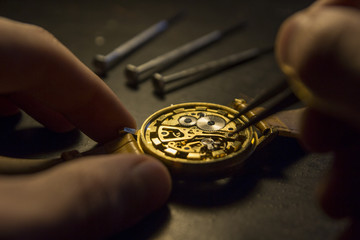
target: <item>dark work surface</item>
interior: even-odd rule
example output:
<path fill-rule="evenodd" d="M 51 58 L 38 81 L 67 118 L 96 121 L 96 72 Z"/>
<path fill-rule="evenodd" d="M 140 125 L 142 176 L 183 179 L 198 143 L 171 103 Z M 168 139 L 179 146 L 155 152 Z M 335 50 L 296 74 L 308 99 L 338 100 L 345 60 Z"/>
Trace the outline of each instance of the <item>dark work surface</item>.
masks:
<path fill-rule="evenodd" d="M 281 78 L 274 56 L 270 54 L 205 79 L 200 82 L 173 92 L 160 99 L 154 95 L 151 82 L 143 83 L 138 90 L 133 90 L 125 86 L 124 67 L 130 63 L 137 65 L 181 45 L 215 29 L 222 29 L 242 20 L 247 20 L 248 26 L 244 29 L 238 31 L 163 72 L 168 73 L 218 58 L 253 47 L 266 47 L 272 45 L 281 22 L 288 16 L 310 4 L 311 0 L 261 0 L 243 1 L 239 0 L 165 1 L 52 1 L 13 1 L 0 1 L 0 15 L 14 19 L 39 25 L 50 31 L 90 68 L 94 56 L 99 53 L 105 54 L 160 19 L 168 17 L 183 9 L 187 9 L 187 14 L 167 31 L 124 60 L 103 79 L 116 93 L 136 119 L 139 125 L 153 112 L 171 104 L 192 101 L 212 102 L 227 105 L 236 97 L 250 100 L 276 81 Z M 342 223 L 333 221 L 323 214 L 316 202 L 315 195 L 316 185 L 331 161 L 331 155 L 307 154 L 295 140 L 279 137 L 248 160 L 257 164 L 243 175 L 235 178 L 226 185 L 189 186 L 181 185 L 174 186 L 173 194 L 167 205 L 137 225 L 110 239 L 242 239 L 246 240 L 259 239 L 273 240 L 284 239 L 300 240 L 311 239 L 334 239 L 343 227 Z M 24 115 L 19 119 L 2 120 L 2 133 L 0 153 L 4 155 L 27 157 L 55 156 L 64 150 L 76 148 L 83 150 L 91 147 L 94 143 L 83 135 L 74 133 L 60 135 L 49 132 L 33 121 L 30 117 Z M 104 43 L 100 44 L 95 41 L 103 37 Z"/>

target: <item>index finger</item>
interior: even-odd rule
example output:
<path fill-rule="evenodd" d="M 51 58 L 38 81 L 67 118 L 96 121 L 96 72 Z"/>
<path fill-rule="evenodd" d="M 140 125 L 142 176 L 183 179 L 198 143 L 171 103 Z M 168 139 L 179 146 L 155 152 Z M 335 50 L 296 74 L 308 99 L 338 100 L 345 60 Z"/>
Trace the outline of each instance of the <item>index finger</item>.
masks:
<path fill-rule="evenodd" d="M 360 50 L 359 46 L 360 34 L 360 15 L 359 8 L 356 8 L 355 1 L 337 1 L 324 0 L 318 2 L 307 9 L 296 14 L 287 20 L 282 26 L 279 32 L 276 45 L 278 59 L 281 66 L 287 66 L 302 83 L 311 91 L 313 99 L 318 101 L 311 101 L 313 107 L 338 119 L 340 119 L 360 130 L 360 109 L 358 103 L 360 99 L 359 91 L 360 87 Z M 354 6 L 349 4 L 353 2 Z M 346 7 L 343 6 L 347 3 Z"/>
<path fill-rule="evenodd" d="M 120 128 L 127 127 L 135 127 L 135 121 L 119 100 L 113 91 L 95 74 L 79 60 L 64 46 L 49 33 L 42 28 L 5 19 L 0 19 L 0 30 L 1 34 L 0 45 L 0 94 L 23 93 L 35 99 L 50 109 L 61 114 L 68 120 L 90 137 L 97 141 L 105 141 L 116 137 Z"/>

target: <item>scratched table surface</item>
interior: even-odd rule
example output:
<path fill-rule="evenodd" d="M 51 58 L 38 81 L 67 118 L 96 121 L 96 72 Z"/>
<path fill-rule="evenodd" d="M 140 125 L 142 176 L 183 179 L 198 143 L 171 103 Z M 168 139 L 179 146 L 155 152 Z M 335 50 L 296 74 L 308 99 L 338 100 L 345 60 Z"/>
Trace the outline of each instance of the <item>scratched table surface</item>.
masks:
<path fill-rule="evenodd" d="M 97 54 L 105 54 L 156 22 L 184 10 L 186 14 L 166 31 L 127 57 L 108 73 L 103 79 L 114 91 L 136 119 L 139 126 L 152 113 L 171 104 L 196 101 L 228 105 L 235 97 L 250 100 L 282 77 L 272 53 L 268 54 L 204 79 L 200 82 L 174 91 L 161 98 L 153 94 L 153 87 L 150 81 L 145 82 L 136 90 L 127 87 L 125 83 L 124 68 L 128 64 L 138 65 L 214 30 L 226 28 L 240 21 L 247 21 L 247 26 L 232 33 L 216 43 L 166 69 L 163 73 L 170 73 L 231 54 L 255 47 L 268 47 L 273 45 L 279 25 L 286 17 L 310 4 L 312 0 L 257 0 L 247 1 L 224 0 L 166 1 L 157 0 L 141 1 L 137 0 L 111 1 L 24 1 L 14 0 L 12 1 L 0 1 L 0 15 L 6 17 L 39 25 L 50 31 L 87 65 L 92 69 L 92 59 Z M 315 195 L 316 185 L 331 162 L 332 156 L 327 154 L 311 154 L 304 151 L 296 140 L 279 137 L 248 159 L 256 164 L 244 174 L 237 177 L 225 185 L 211 185 L 204 187 L 177 185 L 174 189 L 171 197 L 165 206 L 135 226 L 119 234 L 113 236 L 109 239 L 229 239 L 264 239 L 269 240 L 290 239 L 294 240 L 321 239 L 335 239 L 338 233 L 343 227 L 343 223 L 331 220 L 323 213 L 317 204 Z M 63 151 L 76 148 L 82 150 L 90 148 L 95 143 L 80 133 L 74 132 L 60 135 L 49 132 L 25 114 L 20 119 L 0 120 L 6 125 L 2 127 L 0 154 L 18 157 L 33 157 L 56 156 Z"/>

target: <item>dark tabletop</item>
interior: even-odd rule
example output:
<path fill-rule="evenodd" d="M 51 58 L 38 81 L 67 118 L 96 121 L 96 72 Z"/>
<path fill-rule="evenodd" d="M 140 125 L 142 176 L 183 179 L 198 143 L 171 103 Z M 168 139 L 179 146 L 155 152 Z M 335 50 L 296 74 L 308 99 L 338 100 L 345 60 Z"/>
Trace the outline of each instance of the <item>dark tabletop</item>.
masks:
<path fill-rule="evenodd" d="M 273 45 L 279 25 L 286 17 L 310 4 L 311 0 L 255 0 L 249 1 L 229 0 L 163 1 L 158 0 L 96 1 L 1 1 L 0 2 L 0 15 L 14 19 L 39 25 L 50 31 L 87 65 L 92 68 L 92 59 L 97 53 L 105 54 L 157 21 L 171 16 L 182 10 L 186 11 L 185 16 L 173 25 L 165 32 L 126 58 L 102 79 L 112 88 L 136 119 L 139 126 L 153 112 L 174 103 L 201 101 L 228 105 L 235 97 L 250 100 L 282 77 L 272 53 L 209 77 L 200 82 L 172 92 L 161 98 L 153 94 L 153 87 L 150 81 L 143 83 L 136 91 L 125 85 L 124 69 L 127 64 L 139 65 L 155 57 L 216 29 L 223 29 L 243 20 L 247 20 L 247 28 L 236 31 L 214 44 L 167 69 L 162 73 L 172 73 L 185 68 L 254 47 L 268 47 Z M 331 155 L 310 154 L 303 150 L 296 140 L 279 137 L 248 159 L 256 164 L 244 174 L 223 185 L 192 186 L 176 185 L 168 204 L 137 225 L 110 239 L 242 239 L 246 240 L 259 239 L 270 240 L 289 239 L 296 240 L 319 239 L 334 239 L 343 227 L 342 223 L 333 221 L 323 214 L 316 201 L 315 195 L 316 185 L 331 161 Z M 21 119 L 0 120 L 6 124 L 2 131 L 0 154 L 21 157 L 32 157 L 55 156 L 65 150 L 76 148 L 82 150 L 93 146 L 94 142 L 81 134 L 73 133 L 59 135 L 47 131 L 29 117 L 24 114 Z"/>

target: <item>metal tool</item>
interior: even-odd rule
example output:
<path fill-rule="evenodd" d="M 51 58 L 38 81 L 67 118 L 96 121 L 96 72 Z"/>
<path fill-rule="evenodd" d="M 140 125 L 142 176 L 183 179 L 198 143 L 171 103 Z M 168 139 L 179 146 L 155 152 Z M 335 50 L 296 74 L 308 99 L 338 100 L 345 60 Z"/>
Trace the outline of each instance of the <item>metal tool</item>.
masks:
<path fill-rule="evenodd" d="M 136 50 L 143 45 L 166 30 L 171 24 L 180 18 L 184 14 L 181 12 L 168 19 L 162 20 L 151 26 L 134 37 L 121 45 L 106 55 L 99 54 L 94 57 L 93 64 L 95 67 L 96 74 L 103 75 L 125 57 Z"/>
<path fill-rule="evenodd" d="M 212 61 L 193 67 L 168 75 L 164 76 L 159 73 L 155 73 L 152 78 L 155 91 L 155 93 L 161 96 L 167 93 L 199 81 L 211 75 L 234 66 L 238 64 L 246 62 L 256 58 L 265 53 L 272 52 L 273 48 L 254 48 L 230 55 L 217 60 Z M 167 86 L 172 85 L 172 88 Z M 176 85 L 173 84 L 176 83 Z"/>
<path fill-rule="evenodd" d="M 137 66 L 131 64 L 127 65 L 125 70 L 125 74 L 127 78 L 127 85 L 134 88 L 137 88 L 139 84 L 143 82 L 151 76 L 156 72 L 160 71 L 173 64 L 183 58 L 221 39 L 226 35 L 234 31 L 235 30 L 245 26 L 245 22 L 241 22 L 225 30 L 216 30 L 177 48 L 169 52 L 159 56 L 141 65 Z"/>
<path fill-rule="evenodd" d="M 256 98 L 245 108 L 238 113 L 228 124 L 242 115 L 266 102 L 266 101 L 270 101 L 269 106 L 264 110 L 251 119 L 243 125 L 237 127 L 237 129 L 231 134 L 234 134 L 243 130 L 274 114 L 300 101 L 295 95 L 290 88 L 287 81 L 284 79 L 279 83 L 272 88 L 267 91 L 263 94 Z M 271 102 L 271 98 L 276 98 L 272 103 Z"/>

